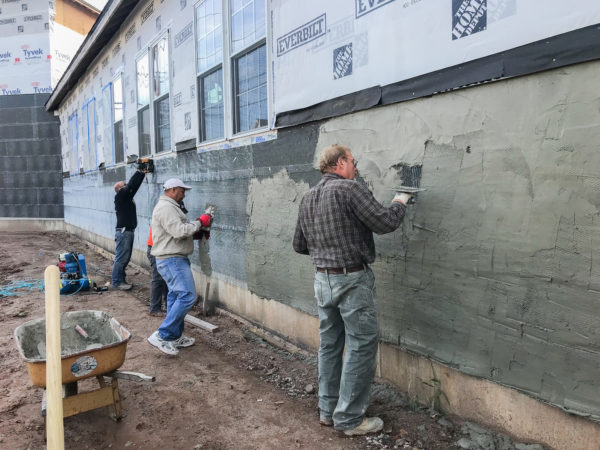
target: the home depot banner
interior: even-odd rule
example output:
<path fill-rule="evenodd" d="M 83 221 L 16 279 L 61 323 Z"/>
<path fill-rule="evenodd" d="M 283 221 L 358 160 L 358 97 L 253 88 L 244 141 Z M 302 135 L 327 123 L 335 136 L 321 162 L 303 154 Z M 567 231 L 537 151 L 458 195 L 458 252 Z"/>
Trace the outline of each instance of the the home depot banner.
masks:
<path fill-rule="evenodd" d="M 483 57 L 600 22 L 600 5 L 594 0 L 547 0 L 543 1 L 519 0 L 327 0 L 271 0 L 270 5 L 272 12 L 272 64 L 274 114 L 310 106 L 323 101 L 373 86 L 390 84 Z"/>

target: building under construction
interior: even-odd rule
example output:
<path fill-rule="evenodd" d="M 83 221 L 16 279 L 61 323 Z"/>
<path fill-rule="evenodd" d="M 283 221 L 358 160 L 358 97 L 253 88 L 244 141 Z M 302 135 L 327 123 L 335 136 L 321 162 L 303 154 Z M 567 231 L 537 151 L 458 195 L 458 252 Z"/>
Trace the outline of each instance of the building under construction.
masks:
<path fill-rule="evenodd" d="M 254 0 L 148 1 L 110 0 L 47 101 L 46 108 L 60 117 L 65 228 L 108 251 L 114 249 L 113 183 L 129 178 L 134 168 L 127 163 L 141 156 L 153 156 L 157 170 L 137 193 L 138 226 L 133 259 L 145 265 L 145 246 L 151 214 L 165 180 L 175 176 L 194 187 L 185 199 L 192 218 L 198 216 L 208 202 L 219 205 L 210 242 L 210 264 L 192 256 L 199 288 L 211 281 L 211 295 L 220 305 L 294 342 L 316 349 L 318 338 L 311 260 L 294 253 L 291 244 L 300 199 L 321 177 L 316 165 L 320 149 L 335 142 L 349 146 L 360 163 L 360 178 L 383 204 L 388 203 L 407 168 L 420 167 L 420 193 L 400 230 L 377 238 L 376 278 L 381 340 L 378 373 L 427 403 L 437 400 L 446 411 L 498 426 L 518 437 L 536 440 L 557 448 L 594 448 L 600 440 L 600 400 L 598 378 L 600 347 L 600 269 L 592 264 L 599 244 L 600 98 L 598 91 L 600 8 L 586 0 L 544 2 L 544 7 L 524 0 L 381 1 Z"/>

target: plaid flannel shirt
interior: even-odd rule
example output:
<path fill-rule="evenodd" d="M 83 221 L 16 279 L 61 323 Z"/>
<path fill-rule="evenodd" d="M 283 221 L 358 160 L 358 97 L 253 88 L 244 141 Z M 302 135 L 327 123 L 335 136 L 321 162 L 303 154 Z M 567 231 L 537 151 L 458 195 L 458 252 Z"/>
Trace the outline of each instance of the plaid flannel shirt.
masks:
<path fill-rule="evenodd" d="M 332 173 L 326 173 L 318 184 L 307 192 L 301 202 L 293 243 L 294 250 L 299 253 L 311 255 L 314 266 L 328 268 L 340 268 L 373 263 L 375 259 L 375 249 L 373 233 L 382 234 L 391 232 L 398 228 L 403 220 L 406 208 L 403 204 L 395 202 L 388 208 L 382 206 L 374 197 L 366 186 L 356 181 L 347 179 Z"/>

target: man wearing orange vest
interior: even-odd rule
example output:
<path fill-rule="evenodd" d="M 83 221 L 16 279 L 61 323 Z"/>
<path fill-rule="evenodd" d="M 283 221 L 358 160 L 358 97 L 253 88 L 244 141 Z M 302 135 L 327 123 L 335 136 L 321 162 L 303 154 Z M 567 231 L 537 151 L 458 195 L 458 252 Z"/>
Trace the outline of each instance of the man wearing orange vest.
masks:
<path fill-rule="evenodd" d="M 149 315 L 158 316 L 165 315 L 161 308 L 164 301 L 165 305 L 168 291 L 167 285 L 157 269 L 156 262 L 156 258 L 151 253 L 153 244 L 152 233 L 152 229 L 150 226 L 150 231 L 147 243 L 147 255 L 152 271 L 151 294 Z"/>

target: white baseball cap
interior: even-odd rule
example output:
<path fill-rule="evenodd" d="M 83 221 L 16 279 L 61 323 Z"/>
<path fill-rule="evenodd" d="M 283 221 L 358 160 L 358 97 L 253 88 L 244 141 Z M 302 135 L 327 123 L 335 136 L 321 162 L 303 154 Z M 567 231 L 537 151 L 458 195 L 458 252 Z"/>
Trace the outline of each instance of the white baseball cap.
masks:
<path fill-rule="evenodd" d="M 170 178 L 172 179 L 168 179 L 163 185 L 163 188 L 165 191 L 173 188 L 180 187 L 186 189 L 184 190 L 189 190 L 192 188 L 191 187 L 183 183 L 180 179 L 176 178 Z"/>

